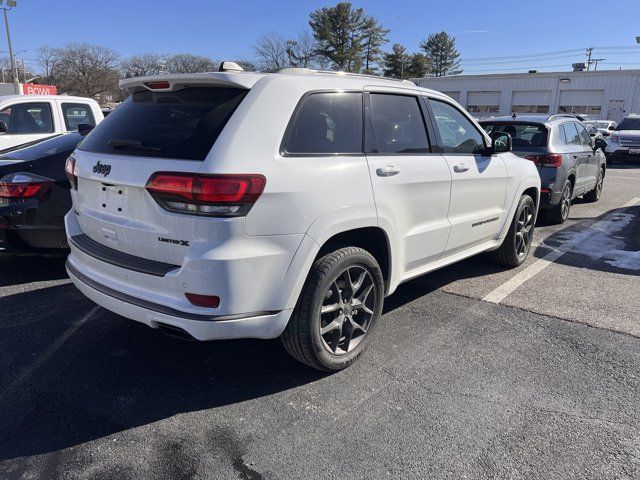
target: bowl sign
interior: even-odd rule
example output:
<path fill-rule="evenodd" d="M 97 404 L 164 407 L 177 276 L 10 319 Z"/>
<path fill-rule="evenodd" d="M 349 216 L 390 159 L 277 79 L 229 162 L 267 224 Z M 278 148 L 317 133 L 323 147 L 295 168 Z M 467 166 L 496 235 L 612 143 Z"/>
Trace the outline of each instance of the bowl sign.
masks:
<path fill-rule="evenodd" d="M 24 95 L 57 95 L 57 87 L 52 85 L 46 85 L 26 84 L 22 84 L 22 91 Z"/>

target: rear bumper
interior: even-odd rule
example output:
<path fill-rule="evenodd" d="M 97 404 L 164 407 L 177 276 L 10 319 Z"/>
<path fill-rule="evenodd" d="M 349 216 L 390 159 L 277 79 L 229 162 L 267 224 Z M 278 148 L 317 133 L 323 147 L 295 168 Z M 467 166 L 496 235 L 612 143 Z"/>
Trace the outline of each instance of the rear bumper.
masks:
<path fill-rule="evenodd" d="M 165 264 L 132 256 L 87 240 L 80 227 L 75 214 L 72 210 L 65 218 L 71 251 L 67 263 L 67 271 L 78 289 L 95 302 L 113 312 L 155 328 L 167 325 L 180 328 L 196 339 L 201 340 L 236 338 L 274 338 L 280 335 L 286 326 L 301 287 L 293 272 L 301 271 L 294 267 L 298 253 L 304 258 L 316 254 L 311 249 L 315 244 L 303 235 L 278 235 L 271 237 L 249 237 L 243 234 L 223 238 L 217 242 L 198 241 L 189 246 L 180 265 Z M 216 308 L 199 307 L 190 303 L 185 296 L 186 292 L 203 295 L 214 295 L 220 297 L 220 305 Z M 164 272 L 156 271 L 159 265 L 168 266 Z M 150 244 L 150 257 L 154 252 Z"/>
<path fill-rule="evenodd" d="M 551 190 L 547 191 L 541 191 L 540 198 L 540 204 L 539 209 L 548 209 L 553 208 L 560 203 L 561 195 L 562 192 L 555 192 Z"/>
<path fill-rule="evenodd" d="M 629 154 L 629 148 L 624 148 L 609 152 L 605 152 L 606 156 L 608 160 L 619 161 L 640 161 L 640 155 L 636 154 Z"/>
<path fill-rule="evenodd" d="M 238 315 L 219 315 L 197 314 L 182 312 L 167 306 L 150 302 L 139 298 L 134 297 L 101 284 L 84 275 L 74 266 L 72 261 L 68 260 L 66 265 L 68 274 L 75 285 L 85 296 L 104 308 L 122 316 L 142 323 L 152 328 L 160 328 L 167 325 L 181 329 L 197 340 L 203 341 L 221 339 L 250 338 L 270 339 L 278 337 L 284 330 L 289 320 L 292 310 L 288 309 L 278 312 L 260 312 Z"/>

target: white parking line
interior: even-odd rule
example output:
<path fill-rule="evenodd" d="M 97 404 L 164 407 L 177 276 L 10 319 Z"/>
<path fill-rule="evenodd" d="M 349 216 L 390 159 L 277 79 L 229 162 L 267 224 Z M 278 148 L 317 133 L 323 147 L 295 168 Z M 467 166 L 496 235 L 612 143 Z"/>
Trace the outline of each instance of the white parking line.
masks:
<path fill-rule="evenodd" d="M 101 307 L 96 306 L 80 319 L 74 323 L 59 337 L 40 355 L 32 365 L 24 369 L 4 391 L 0 392 L 0 398 L 7 398 L 23 385 L 26 379 L 42 366 L 48 359 L 56 353 L 71 336 L 75 333 L 77 329 L 96 313 Z"/>
<path fill-rule="evenodd" d="M 622 206 L 623 209 L 607 215 L 597 222 L 584 230 L 581 235 L 578 235 L 570 241 L 563 244 L 545 256 L 538 260 L 492 291 L 483 298 L 483 301 L 497 304 L 501 302 L 525 282 L 543 270 L 573 248 L 573 247 L 587 238 L 598 232 L 599 227 L 610 221 L 612 216 L 623 212 L 628 208 L 640 203 L 640 198 L 634 198 Z"/>

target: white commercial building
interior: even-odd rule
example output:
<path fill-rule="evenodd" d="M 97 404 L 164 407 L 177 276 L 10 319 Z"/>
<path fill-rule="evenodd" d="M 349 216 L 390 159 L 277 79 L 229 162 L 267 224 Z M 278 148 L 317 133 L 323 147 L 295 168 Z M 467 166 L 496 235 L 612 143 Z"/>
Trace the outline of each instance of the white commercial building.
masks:
<path fill-rule="evenodd" d="M 611 70 L 605 71 L 565 72 L 470 75 L 461 75 L 445 77 L 431 77 L 412 79 L 417 85 L 437 90 L 451 96 L 475 116 L 494 114 L 529 113 L 572 113 L 589 114 L 595 118 L 608 119 L 619 122 L 628 113 L 640 113 L 640 70 Z"/>

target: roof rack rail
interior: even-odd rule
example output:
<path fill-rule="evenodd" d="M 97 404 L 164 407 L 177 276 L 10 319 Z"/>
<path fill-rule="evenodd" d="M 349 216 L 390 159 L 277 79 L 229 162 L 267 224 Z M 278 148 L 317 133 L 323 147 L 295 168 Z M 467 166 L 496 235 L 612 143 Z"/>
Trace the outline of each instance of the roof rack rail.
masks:
<path fill-rule="evenodd" d="M 278 73 L 299 74 L 301 75 L 314 73 L 334 75 L 359 77 L 380 79 L 402 83 L 407 83 L 415 85 L 415 83 L 405 79 L 399 79 L 390 77 L 386 77 L 378 75 L 346 72 L 342 71 L 320 70 L 312 69 L 304 67 L 286 67 L 280 68 L 263 70 L 264 73 Z"/>

